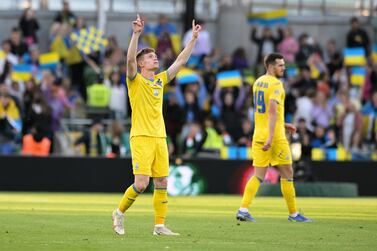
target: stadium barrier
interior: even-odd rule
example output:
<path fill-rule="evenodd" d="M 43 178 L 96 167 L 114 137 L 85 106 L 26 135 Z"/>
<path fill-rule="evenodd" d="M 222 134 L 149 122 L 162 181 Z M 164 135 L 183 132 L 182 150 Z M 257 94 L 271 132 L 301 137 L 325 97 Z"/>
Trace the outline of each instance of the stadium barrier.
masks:
<path fill-rule="evenodd" d="M 133 178 L 130 159 L 83 158 L 79 157 L 49 157 L 45 158 L 10 156 L 1 156 L 0 161 L 1 165 L 0 190 L 5 191 L 46 191 L 99 192 L 121 192 L 133 182 Z M 219 194 L 241 194 L 246 183 L 254 171 L 250 161 L 240 160 L 196 159 L 187 159 L 178 165 L 172 164 L 170 168 L 169 186 L 168 190 L 171 195 L 193 195 L 202 193 Z M 377 196 L 376 186 L 377 168 L 376 162 L 362 161 L 345 161 L 341 162 L 329 161 L 308 162 L 312 175 L 311 180 L 317 182 L 341 182 L 357 184 L 360 195 Z M 268 171 L 265 184 L 278 184 L 278 173 L 272 168 Z M 349 191 L 347 196 L 356 196 L 355 185 L 333 183 L 332 186 L 345 186 Z M 321 196 L 334 196 L 330 193 L 331 187 L 326 188 L 322 187 Z M 304 183 L 296 182 L 297 187 L 307 184 L 313 186 L 321 183 Z M 315 192 L 310 196 L 318 196 L 319 189 Z"/>

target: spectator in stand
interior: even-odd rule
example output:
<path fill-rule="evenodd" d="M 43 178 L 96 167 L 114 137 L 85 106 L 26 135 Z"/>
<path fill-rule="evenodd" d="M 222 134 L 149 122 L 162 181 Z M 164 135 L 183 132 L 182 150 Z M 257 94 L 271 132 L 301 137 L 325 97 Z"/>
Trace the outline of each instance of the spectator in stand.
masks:
<path fill-rule="evenodd" d="M 192 122 L 188 127 L 188 133 L 186 137 L 183 140 L 181 153 L 184 158 L 188 158 L 197 156 L 200 151 L 201 153 L 202 149 L 202 148 L 207 136 L 207 134 L 202 128 L 199 122 Z"/>
<path fill-rule="evenodd" d="M 16 104 L 9 94 L 2 91 L 0 93 L 0 154 L 10 154 L 15 153 L 16 149 L 16 142 L 20 139 L 22 130 L 22 124 L 20 112 Z"/>
<path fill-rule="evenodd" d="M 335 72 L 335 71 L 340 70 L 343 66 L 343 61 L 342 54 L 338 49 L 336 46 L 336 41 L 333 39 L 331 39 L 327 41 L 326 45 L 326 49 L 324 55 L 324 61 L 326 64 L 330 77 L 331 75 L 332 77 Z"/>
<path fill-rule="evenodd" d="M 324 148 L 327 140 L 326 137 L 326 130 L 323 126 L 319 125 L 316 125 L 314 129 L 314 133 L 313 136 L 310 141 L 310 146 L 313 148 Z"/>
<path fill-rule="evenodd" d="M 365 135 L 365 141 L 371 144 L 372 145 L 374 145 L 374 149 L 377 150 L 377 90 L 375 90 L 372 94 L 371 100 L 369 101 L 363 106 L 362 111 L 363 119 L 364 123 L 363 124 Z"/>
<path fill-rule="evenodd" d="M 64 115 L 64 111 L 68 108 L 69 109 L 73 108 L 73 106 L 69 101 L 66 95 L 66 93 L 62 87 L 62 83 L 61 79 L 57 78 L 55 79 L 53 76 L 53 83 L 48 85 L 44 91 L 44 97 L 47 103 L 51 108 L 52 112 L 52 128 L 53 132 L 59 131 L 60 129 L 60 121 Z"/>
<path fill-rule="evenodd" d="M 245 49 L 241 47 L 238 48 L 234 50 L 232 57 L 232 68 L 236 70 L 241 70 L 249 68 L 249 66 Z"/>
<path fill-rule="evenodd" d="M 80 148 L 82 144 L 84 145 L 85 149 L 85 154 L 92 157 L 97 156 L 102 156 L 106 154 L 107 143 L 106 136 L 104 132 L 104 127 L 101 121 L 97 119 L 95 119 L 92 124 L 89 130 L 85 130 L 81 136 L 75 141 L 74 145 L 76 149 L 77 152 L 80 152 Z"/>
<path fill-rule="evenodd" d="M 299 45 L 293 35 L 292 28 L 287 26 L 284 30 L 283 34 L 283 39 L 279 45 L 278 46 L 278 50 L 284 57 L 286 64 L 295 63 L 295 56 L 297 52 L 298 54 L 299 49 Z"/>
<path fill-rule="evenodd" d="M 352 146 L 352 150 L 358 151 L 361 141 L 362 119 L 358 104 L 350 100 L 349 96 L 347 92 L 340 92 L 340 102 L 335 105 L 335 113 L 336 125 L 339 129 L 340 135 L 340 141 L 347 150 L 350 150 Z"/>
<path fill-rule="evenodd" d="M 220 61 L 218 67 L 218 72 L 233 70 L 232 58 L 231 57 L 229 54 L 224 54 L 220 59 Z"/>
<path fill-rule="evenodd" d="M 159 57 L 164 59 L 164 61 L 168 61 L 175 57 L 175 53 L 171 37 L 172 34 L 176 34 L 177 32 L 176 26 L 172 23 L 169 22 L 167 17 L 164 15 L 160 15 L 159 17 L 158 24 L 155 28 L 154 32 L 157 39 L 157 47 L 156 52 L 159 56 Z"/>
<path fill-rule="evenodd" d="M 3 51 L 5 55 L 5 59 L 4 60 L 0 60 L 0 83 L 4 83 L 5 81 L 9 76 L 11 72 L 12 66 L 18 64 L 18 59 L 11 51 L 11 44 L 10 40 L 4 40 L 2 43 L 2 51 Z"/>
<path fill-rule="evenodd" d="M 214 95 L 214 102 L 220 111 L 220 117 L 226 128 L 226 129 L 230 134 L 233 139 L 237 139 L 240 137 L 241 127 L 241 107 L 243 106 L 245 99 L 245 89 L 242 85 L 238 87 L 230 87 L 224 88 L 216 87 Z"/>
<path fill-rule="evenodd" d="M 223 146 L 223 141 L 222 137 L 215 128 L 214 122 L 211 118 L 207 117 L 204 122 L 205 131 L 207 136 L 204 143 L 203 148 L 206 152 L 220 152 L 220 151 Z"/>
<path fill-rule="evenodd" d="M 317 125 L 321 127 L 325 130 L 330 124 L 332 119 L 333 113 L 332 108 L 328 103 L 328 101 L 326 95 L 322 92 L 317 92 L 315 99 L 314 97 L 313 107 L 310 113 L 313 119 L 313 122 Z"/>
<path fill-rule="evenodd" d="M 20 29 L 16 27 L 15 27 L 12 29 L 10 41 L 11 43 L 11 52 L 16 56 L 21 59 L 23 55 L 28 52 L 28 49 L 27 44 L 22 41 L 22 38 Z"/>
<path fill-rule="evenodd" d="M 110 135 L 109 139 L 110 151 L 108 151 L 107 156 L 110 157 L 119 157 L 124 156 L 126 152 L 125 145 L 127 140 L 124 134 L 124 130 L 122 124 L 118 121 L 116 120 L 112 122 L 111 128 Z"/>
<path fill-rule="evenodd" d="M 214 68 L 210 57 L 206 56 L 203 60 L 203 71 L 202 75 L 204 83 L 206 87 L 207 93 L 209 93 L 209 98 L 211 99 L 212 96 L 216 86 L 216 69 Z"/>
<path fill-rule="evenodd" d="M 310 123 L 308 124 L 305 119 L 306 118 L 300 118 L 298 119 L 297 128 L 297 132 L 299 137 L 299 141 L 301 144 L 302 158 L 306 158 L 304 159 L 310 158 L 311 154 L 311 143 L 310 141 L 312 137 L 312 134 L 309 128 Z"/>
<path fill-rule="evenodd" d="M 346 40 L 347 47 L 351 48 L 358 47 L 363 47 L 365 50 L 365 54 L 368 58 L 370 50 L 370 41 L 369 36 L 367 33 L 360 25 L 359 19 L 356 17 L 352 17 L 350 21 L 351 27 L 350 31 L 347 33 Z"/>
<path fill-rule="evenodd" d="M 305 122 L 306 127 L 310 130 L 312 131 L 312 127 L 311 123 L 312 119 L 312 116 L 310 112 L 313 108 L 313 98 L 315 95 L 316 91 L 312 88 L 313 89 L 308 89 L 306 92 L 299 96 L 296 100 L 296 105 L 297 109 L 294 116 L 296 121 L 298 121 L 295 123 Z"/>
<path fill-rule="evenodd" d="M 300 35 L 299 40 L 299 50 L 295 56 L 295 60 L 297 65 L 299 66 L 303 66 L 307 64 L 307 61 L 311 54 L 314 53 L 314 49 L 310 42 L 308 34 L 304 33 Z"/>
<path fill-rule="evenodd" d="M 97 78 L 97 82 L 88 87 L 87 91 L 88 95 L 88 99 L 87 103 L 89 107 L 96 108 L 108 108 L 110 103 L 110 99 L 111 91 L 110 87 L 104 84 L 103 76 L 100 74 Z"/>
<path fill-rule="evenodd" d="M 376 91 L 377 91 L 377 62 L 373 62 L 371 68 L 368 69 L 365 83 L 363 87 L 363 96 L 362 94 L 363 101 L 369 101 L 372 95 L 370 95 Z"/>
<path fill-rule="evenodd" d="M 52 113 L 51 109 L 46 102 L 43 96 L 43 93 L 39 91 L 35 91 L 32 98 L 33 98 L 31 103 L 26 112 L 24 127 L 24 134 L 32 133 L 32 128 L 37 129 L 39 134 L 50 139 L 52 141 L 53 137 L 52 126 Z"/>
<path fill-rule="evenodd" d="M 253 131 L 254 133 L 253 127 L 249 119 L 242 119 L 241 132 L 238 139 L 237 140 L 237 145 L 240 146 L 247 147 L 251 147 L 252 143 Z"/>
<path fill-rule="evenodd" d="M 179 104 L 176 97 L 173 93 L 169 93 L 167 96 L 167 100 L 163 104 L 164 108 L 163 111 L 165 122 L 167 134 L 170 136 L 172 145 L 173 145 L 172 154 L 177 154 L 178 148 L 178 141 L 179 135 L 181 132 L 183 125 L 185 122 L 185 118 L 184 111 Z"/>
<path fill-rule="evenodd" d="M 28 155 L 35 156 L 44 157 L 49 155 L 51 146 L 51 142 L 49 138 L 46 137 L 42 131 L 43 131 L 43 129 L 38 127 L 33 127 L 30 133 L 23 136 L 22 143 L 22 149 L 21 153 L 24 155 Z"/>
<path fill-rule="evenodd" d="M 316 86 L 317 84 L 315 80 L 311 78 L 311 70 L 309 66 L 308 65 L 304 65 L 300 67 L 300 72 L 298 77 L 296 81 L 292 83 L 292 89 L 296 91 L 300 97 L 301 96 L 303 95 L 310 89 L 316 89 Z"/>
<path fill-rule="evenodd" d="M 33 44 L 37 44 L 38 42 L 37 34 L 36 34 L 40 27 L 38 22 L 35 16 L 35 11 L 30 8 L 26 8 L 23 13 L 19 22 L 19 26 L 22 32 L 23 37 L 25 42 L 29 46 Z"/>
<path fill-rule="evenodd" d="M 199 105 L 198 99 L 195 93 L 191 90 L 187 89 L 184 94 L 184 103 L 183 110 L 185 121 L 186 122 L 188 122 L 201 121 L 203 116 L 203 112 L 200 106 Z"/>
<path fill-rule="evenodd" d="M 277 51 L 277 47 L 280 42 L 282 41 L 283 37 L 283 30 L 279 27 L 277 30 L 277 34 L 278 35 L 274 36 L 271 28 L 267 26 L 266 25 L 263 29 L 261 37 L 257 35 L 258 30 L 256 26 L 252 27 L 251 36 L 251 42 L 252 40 L 256 44 L 258 48 L 257 61 L 258 64 L 262 64 L 265 56 L 276 51 Z"/>
<path fill-rule="evenodd" d="M 127 112 L 127 90 L 125 86 L 121 84 L 120 79 L 120 73 L 117 71 L 113 71 L 110 76 L 110 82 L 111 86 L 110 91 L 110 100 L 109 107 L 113 114 L 113 118 L 117 120 L 121 120 L 125 119 Z"/>
<path fill-rule="evenodd" d="M 76 22 L 76 17 L 72 11 L 70 9 L 69 2 L 67 1 L 62 1 L 62 10 L 58 12 L 54 19 L 54 21 L 62 24 L 68 24 L 72 26 L 74 26 Z"/>
<path fill-rule="evenodd" d="M 202 20 L 196 20 L 196 23 L 202 27 L 201 33 L 197 40 L 192 52 L 192 56 L 196 56 L 202 58 L 205 56 L 210 54 L 212 50 L 212 48 L 210 34 L 206 29 L 205 22 Z M 185 33 L 183 40 L 183 45 L 186 47 L 192 36 L 192 28 Z"/>

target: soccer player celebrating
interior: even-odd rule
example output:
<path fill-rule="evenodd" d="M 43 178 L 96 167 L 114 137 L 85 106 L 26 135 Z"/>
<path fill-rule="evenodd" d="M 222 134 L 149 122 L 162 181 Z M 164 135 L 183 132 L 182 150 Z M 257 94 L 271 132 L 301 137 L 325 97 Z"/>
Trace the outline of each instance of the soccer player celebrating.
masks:
<path fill-rule="evenodd" d="M 193 19 L 192 26 L 193 33 L 190 41 L 171 66 L 167 70 L 155 75 L 155 73 L 159 68 L 159 61 L 153 48 L 145 48 L 138 52 L 137 51 L 138 40 L 145 24 L 138 14 L 136 19 L 132 24 L 133 33 L 129 46 L 127 56 L 127 84 L 132 112 L 130 138 L 133 172 L 135 177 L 134 182 L 126 191 L 118 207 L 113 213 L 113 228 L 116 233 L 120 235 L 124 235 L 124 214 L 130 207 L 141 193 L 145 190 L 149 183 L 150 177 L 153 178 L 154 186 L 153 203 L 155 215 L 155 225 L 153 235 L 180 235 L 173 232 L 164 225 L 167 212 L 167 178 L 169 174 L 169 161 L 164 121 L 162 113 L 163 99 L 163 88 L 172 79 L 173 79 L 179 70 L 188 60 L 201 30 L 201 25 L 196 25 Z"/>
<path fill-rule="evenodd" d="M 277 53 L 271 53 L 265 57 L 264 63 L 267 73 L 256 80 L 253 87 L 255 127 L 252 144 L 252 148 L 253 164 L 255 168 L 255 173 L 245 186 L 243 198 L 239 209 L 236 215 L 237 220 L 242 221 L 256 221 L 248 211 L 248 208 L 255 196 L 264 179 L 268 166 L 276 166 L 281 176 L 281 190 L 287 204 L 289 213 L 288 220 L 298 222 L 310 222 L 311 220 L 298 213 L 296 205 L 295 190 L 293 183 L 293 178 L 292 159 L 289 145 L 285 134 L 285 130 L 291 133 L 296 132 L 296 127 L 288 123 L 284 123 L 284 106 L 285 92 L 282 82 L 277 79 L 284 76 L 285 64 L 283 56 Z"/>

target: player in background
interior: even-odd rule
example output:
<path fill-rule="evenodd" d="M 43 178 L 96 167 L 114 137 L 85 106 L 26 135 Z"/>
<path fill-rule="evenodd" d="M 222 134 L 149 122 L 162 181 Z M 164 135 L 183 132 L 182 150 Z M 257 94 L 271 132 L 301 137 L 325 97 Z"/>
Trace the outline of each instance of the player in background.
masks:
<path fill-rule="evenodd" d="M 278 78 L 283 77 L 285 69 L 285 64 L 283 56 L 277 53 L 271 53 L 265 57 L 264 63 L 267 73 L 256 80 L 253 87 L 255 127 L 252 144 L 253 165 L 255 169 L 255 173 L 245 186 L 243 198 L 239 209 L 236 215 L 237 220 L 242 221 L 256 221 L 248 211 L 248 208 L 255 196 L 261 184 L 264 180 L 267 170 L 269 166 L 276 166 L 281 176 L 280 182 L 281 186 L 281 190 L 287 204 L 289 213 L 288 220 L 298 222 L 310 222 L 311 220 L 302 215 L 297 211 L 294 185 L 293 180 L 292 158 L 288 141 L 285 134 L 286 129 L 289 133 L 293 133 L 297 130 L 294 125 L 284 122 L 284 107 L 285 93 L 283 84 Z"/>
<path fill-rule="evenodd" d="M 144 22 L 138 14 L 136 19 L 132 24 L 133 33 L 131 39 L 128 49 L 127 58 L 127 84 L 132 112 L 131 123 L 130 141 L 133 171 L 135 177 L 133 185 L 129 186 L 119 204 L 118 208 L 113 211 L 113 228 L 116 233 L 120 235 L 124 235 L 124 215 L 137 198 L 147 187 L 152 176 L 154 184 L 153 204 L 155 215 L 155 225 L 153 235 L 180 235 L 173 232 L 165 226 L 165 220 L 167 213 L 167 178 L 169 175 L 169 159 L 166 138 L 166 132 L 162 113 L 163 97 L 163 88 L 170 80 L 174 78 L 181 67 L 185 65 L 190 56 L 201 29 L 201 25 L 196 25 L 193 19 L 192 26 L 193 33 L 191 40 L 179 55 L 175 61 L 167 70 L 155 75 L 155 73 L 159 68 L 159 61 L 153 48 L 145 48 L 137 52 L 138 41 L 144 27 Z"/>

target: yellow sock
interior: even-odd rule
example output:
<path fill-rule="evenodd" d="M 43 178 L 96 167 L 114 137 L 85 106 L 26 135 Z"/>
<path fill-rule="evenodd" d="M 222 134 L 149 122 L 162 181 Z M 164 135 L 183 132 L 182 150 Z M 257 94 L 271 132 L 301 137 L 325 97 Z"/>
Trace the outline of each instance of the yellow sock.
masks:
<path fill-rule="evenodd" d="M 251 177 L 245 187 L 243 197 L 241 204 L 241 207 L 244 208 L 248 208 L 255 196 L 260 186 L 261 181 L 255 176 Z"/>
<path fill-rule="evenodd" d="M 167 190 L 165 189 L 156 189 L 154 190 L 153 199 L 153 203 L 155 214 L 155 224 L 164 224 L 167 213 L 167 202 L 168 204 L 167 195 Z"/>
<path fill-rule="evenodd" d="M 286 201 L 288 208 L 289 214 L 293 214 L 297 212 L 296 201 L 296 196 L 293 180 L 282 179 L 280 180 L 281 186 L 281 190 L 284 197 Z"/>
<path fill-rule="evenodd" d="M 141 192 L 139 192 L 133 184 L 126 190 L 122 199 L 120 202 L 118 207 L 121 212 L 123 213 L 133 204 L 137 197 Z"/>

